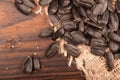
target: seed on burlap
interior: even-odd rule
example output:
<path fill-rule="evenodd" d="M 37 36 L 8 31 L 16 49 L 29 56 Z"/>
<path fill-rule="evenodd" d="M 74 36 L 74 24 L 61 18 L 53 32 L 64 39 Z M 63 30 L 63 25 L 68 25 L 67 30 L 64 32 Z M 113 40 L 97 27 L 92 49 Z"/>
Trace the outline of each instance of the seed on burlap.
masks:
<path fill-rule="evenodd" d="M 109 49 L 107 49 L 105 55 L 106 63 L 109 69 L 107 70 L 111 71 L 114 67 L 114 57 L 112 53 Z"/>
<path fill-rule="evenodd" d="M 67 51 L 68 54 L 73 56 L 74 57 L 78 57 L 80 54 L 81 53 L 80 50 L 76 47 L 70 44 L 65 44 L 64 47 Z"/>

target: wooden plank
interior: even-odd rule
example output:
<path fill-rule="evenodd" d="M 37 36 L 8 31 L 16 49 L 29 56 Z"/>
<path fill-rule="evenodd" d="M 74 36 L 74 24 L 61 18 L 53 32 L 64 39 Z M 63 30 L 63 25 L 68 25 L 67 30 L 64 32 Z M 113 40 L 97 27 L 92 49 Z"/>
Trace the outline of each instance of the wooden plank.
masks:
<path fill-rule="evenodd" d="M 47 16 L 43 15 L 36 15 L 26 16 L 22 14 L 15 8 L 14 4 L 14 0 L 2 0 L 0 3 L 0 44 L 0 80 L 62 80 L 83 80 L 85 79 L 83 74 L 82 71 L 77 70 L 75 65 L 73 65 L 70 67 L 67 66 L 67 58 L 63 57 L 62 55 L 58 54 L 51 58 L 45 58 L 45 52 L 48 46 L 53 42 L 50 38 L 44 39 L 38 37 L 40 31 L 45 28 L 49 26 L 49 22 L 48 21 Z M 42 69 L 37 72 L 38 71 L 35 71 L 31 74 L 29 74 L 23 73 L 21 69 L 22 63 L 26 56 L 30 56 L 34 54 L 35 51 L 40 59 L 42 65 Z M 7 41 L 12 37 L 18 37 L 20 40 L 16 46 L 18 47 L 12 49 L 8 48 L 7 43 Z"/>

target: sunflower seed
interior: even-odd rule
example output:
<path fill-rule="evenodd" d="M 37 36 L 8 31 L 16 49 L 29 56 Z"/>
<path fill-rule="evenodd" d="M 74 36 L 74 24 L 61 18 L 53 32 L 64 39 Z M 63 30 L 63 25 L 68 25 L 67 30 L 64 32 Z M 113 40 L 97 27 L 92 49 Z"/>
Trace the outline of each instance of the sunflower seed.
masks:
<path fill-rule="evenodd" d="M 101 38 L 102 36 L 102 31 L 101 31 L 98 29 L 91 27 L 87 27 L 85 30 L 88 34 L 95 38 Z"/>
<path fill-rule="evenodd" d="M 78 11 L 82 17 L 88 18 L 85 10 L 82 6 L 79 6 Z"/>
<path fill-rule="evenodd" d="M 67 51 L 69 55 L 72 55 L 74 57 L 78 57 L 80 54 L 81 53 L 79 49 L 74 46 L 70 44 L 65 44 L 64 47 Z"/>
<path fill-rule="evenodd" d="M 111 32 L 109 32 L 108 35 L 109 38 L 114 41 L 120 43 L 120 36 L 118 34 Z"/>
<path fill-rule="evenodd" d="M 110 28 L 112 32 L 117 31 L 118 30 L 119 22 L 118 16 L 117 13 L 110 13 L 110 17 L 108 25 Z"/>
<path fill-rule="evenodd" d="M 28 7 L 33 8 L 35 7 L 35 4 L 30 0 L 23 0 L 23 4 L 27 5 Z"/>
<path fill-rule="evenodd" d="M 48 13 L 51 14 L 55 14 L 57 12 L 58 8 L 58 0 L 53 0 L 50 4 L 48 8 Z"/>
<path fill-rule="evenodd" d="M 57 54 L 59 49 L 59 45 L 55 43 L 52 43 L 47 49 L 45 55 L 47 58 L 52 57 L 56 54 Z"/>
<path fill-rule="evenodd" d="M 77 45 L 77 44 L 72 37 L 70 33 L 71 32 L 66 32 L 64 35 L 63 39 L 66 41 L 67 41 L 67 43 L 75 45 Z"/>
<path fill-rule="evenodd" d="M 119 44 L 114 41 L 110 41 L 109 44 L 109 49 L 113 52 L 117 52 L 119 48 Z"/>
<path fill-rule="evenodd" d="M 52 39 L 53 40 L 55 40 L 63 36 L 65 32 L 64 29 L 65 28 L 60 28 L 53 34 Z"/>
<path fill-rule="evenodd" d="M 90 46 L 93 47 L 98 47 L 105 48 L 107 45 L 105 41 L 105 39 L 99 38 L 100 39 L 92 38 L 91 41 Z"/>
<path fill-rule="evenodd" d="M 68 6 L 70 4 L 71 0 L 59 0 L 63 7 L 66 6 Z"/>
<path fill-rule="evenodd" d="M 26 15 L 30 15 L 32 13 L 32 9 L 24 4 L 19 3 L 15 2 L 15 5 L 19 11 Z"/>
<path fill-rule="evenodd" d="M 85 26 L 83 21 L 82 21 L 78 23 L 78 31 L 84 32 Z"/>
<path fill-rule="evenodd" d="M 115 0 L 107 0 L 108 4 L 108 10 L 112 12 L 115 12 L 116 8 L 115 7 Z"/>
<path fill-rule="evenodd" d="M 84 22 L 92 27 L 98 28 L 99 29 L 103 29 L 101 28 L 105 27 L 97 23 L 90 21 L 88 21 Z"/>
<path fill-rule="evenodd" d="M 63 14 L 60 16 L 60 20 L 63 22 L 69 21 L 73 20 L 73 15 L 70 13 L 65 13 L 67 14 Z"/>
<path fill-rule="evenodd" d="M 100 56 L 104 56 L 105 52 L 105 50 L 103 49 L 97 49 L 91 48 L 91 53 L 93 53 L 95 55 Z"/>
<path fill-rule="evenodd" d="M 77 22 L 81 21 L 81 17 L 79 13 L 78 12 L 78 8 L 74 6 L 73 5 L 72 12 L 73 16 L 76 22 L 77 20 Z"/>
<path fill-rule="evenodd" d="M 65 30 L 70 32 L 73 31 L 77 30 L 78 29 L 76 23 L 74 22 L 72 22 L 68 21 L 70 22 L 65 22 L 63 25 L 63 26 Z"/>
<path fill-rule="evenodd" d="M 42 6 L 45 6 L 51 3 L 53 0 L 39 0 L 39 4 Z"/>
<path fill-rule="evenodd" d="M 33 64 L 34 70 L 39 70 L 41 67 L 41 65 L 38 57 L 35 53 L 33 56 Z"/>
<path fill-rule="evenodd" d="M 56 15 L 49 15 L 50 20 L 53 25 L 56 26 L 60 24 L 61 22 L 58 16 Z"/>
<path fill-rule="evenodd" d="M 71 35 L 75 42 L 79 44 L 85 43 L 86 41 L 86 39 L 82 32 L 77 31 L 73 31 L 72 33 L 71 31 Z"/>
<path fill-rule="evenodd" d="M 22 66 L 22 70 L 27 73 L 31 73 L 33 70 L 33 65 L 32 58 L 29 56 L 27 56 L 24 61 Z"/>
<path fill-rule="evenodd" d="M 42 30 L 39 35 L 39 37 L 46 38 L 44 37 L 49 37 L 53 35 L 54 31 L 52 28 L 49 28 Z"/>
<path fill-rule="evenodd" d="M 80 0 L 83 2 L 93 4 L 95 3 L 94 0 Z"/>
<path fill-rule="evenodd" d="M 118 12 L 120 15 L 120 0 L 118 0 L 116 1 L 116 5 L 115 5 L 117 10 L 117 14 Z"/>
<path fill-rule="evenodd" d="M 15 3 L 18 3 L 22 4 L 23 2 L 23 0 L 15 0 Z"/>
<path fill-rule="evenodd" d="M 107 24 L 109 20 L 109 11 L 107 10 L 102 14 L 104 15 L 99 16 L 98 19 L 98 23 L 103 25 L 107 25 Z"/>
<path fill-rule="evenodd" d="M 114 57 L 111 51 L 108 49 L 105 54 L 106 63 L 108 66 L 110 72 L 114 67 Z"/>

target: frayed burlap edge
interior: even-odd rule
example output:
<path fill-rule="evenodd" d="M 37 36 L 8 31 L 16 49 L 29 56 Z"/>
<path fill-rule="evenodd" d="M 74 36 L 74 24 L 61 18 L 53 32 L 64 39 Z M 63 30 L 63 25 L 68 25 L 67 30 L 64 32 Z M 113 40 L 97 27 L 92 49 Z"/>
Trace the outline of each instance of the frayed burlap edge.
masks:
<path fill-rule="evenodd" d="M 80 56 L 74 60 L 76 60 L 76 63 L 77 69 L 82 70 L 83 70 L 83 71 L 85 74 L 87 80 L 120 80 L 120 61 L 119 59 L 115 59 L 115 63 L 114 68 L 112 71 L 108 71 L 107 69 L 106 62 L 104 58 L 105 57 L 96 56 L 91 53 L 90 52 L 90 47 L 85 45 L 80 45 L 79 48 L 82 52 Z"/>

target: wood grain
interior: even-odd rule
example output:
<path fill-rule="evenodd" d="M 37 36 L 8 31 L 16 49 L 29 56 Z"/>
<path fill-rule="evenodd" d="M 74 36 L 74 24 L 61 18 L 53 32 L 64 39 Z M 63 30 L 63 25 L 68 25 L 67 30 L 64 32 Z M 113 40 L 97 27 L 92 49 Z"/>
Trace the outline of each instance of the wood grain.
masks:
<path fill-rule="evenodd" d="M 59 54 L 56 55 L 52 58 L 45 58 L 44 55 L 45 51 L 49 45 L 53 42 L 50 38 L 44 39 L 38 37 L 40 30 L 45 29 L 43 28 L 49 27 L 48 19 L 47 18 L 44 14 L 42 15 L 35 15 L 33 14 L 29 16 L 26 16 L 22 14 L 15 8 L 14 4 L 14 0 L 1 0 L 0 5 L 0 80 L 62 80 L 85 80 L 84 76 L 82 72 L 82 71 L 77 70 L 75 65 L 73 65 L 70 67 L 67 66 L 67 58 L 66 58 Z M 37 72 L 35 71 L 31 74 L 26 74 L 22 72 L 21 67 L 23 61 L 26 56 L 30 56 L 34 54 L 36 52 L 40 59 L 42 65 L 42 69 Z M 17 36 L 20 40 L 17 45 L 16 43 L 16 48 L 8 48 L 7 43 L 7 42 L 11 37 L 15 37 Z"/>

